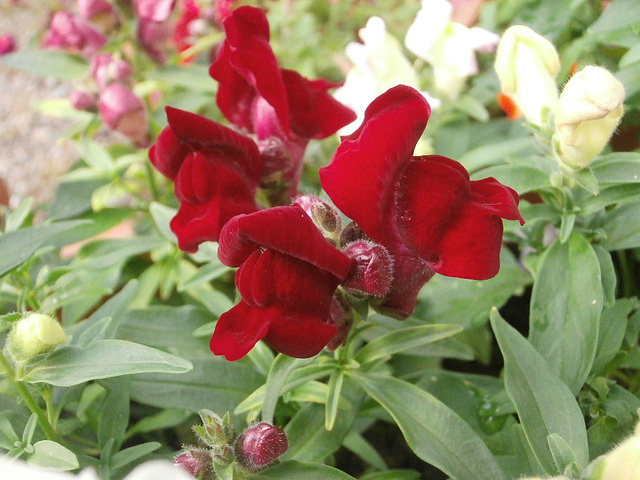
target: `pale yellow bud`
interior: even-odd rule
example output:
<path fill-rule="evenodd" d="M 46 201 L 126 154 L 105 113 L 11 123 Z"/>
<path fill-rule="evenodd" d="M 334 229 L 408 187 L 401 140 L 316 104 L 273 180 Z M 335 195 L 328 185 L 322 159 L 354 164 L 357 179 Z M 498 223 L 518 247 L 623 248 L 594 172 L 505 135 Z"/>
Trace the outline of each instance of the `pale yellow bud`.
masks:
<path fill-rule="evenodd" d="M 543 113 L 554 108 L 558 96 L 555 78 L 560 68 L 560 61 L 556 50 L 553 44 L 526 26 L 516 25 L 506 30 L 498 45 L 495 63 L 495 69 L 500 80 L 502 88 L 502 92 L 512 99 L 524 115 L 531 123 L 540 126 L 544 123 Z"/>
<path fill-rule="evenodd" d="M 556 130 L 555 139 L 557 151 L 564 162 L 575 167 L 584 168 L 603 150 L 620 121 L 623 114 L 623 102 L 625 97 L 624 86 L 610 72 L 603 68 L 595 66 L 587 66 L 571 78 L 564 88 L 561 94 L 555 110 L 555 120 Z"/>
<path fill-rule="evenodd" d="M 13 359 L 19 362 L 25 362 L 39 355 L 47 353 L 66 341 L 65 333 L 59 323 L 54 319 L 47 315 L 35 313 L 28 313 L 20 320 L 14 324 L 7 341 L 7 347 Z"/>
<path fill-rule="evenodd" d="M 599 480 L 640 480 L 640 436 L 635 435 L 629 438 L 609 453 L 604 456 L 604 467 Z"/>

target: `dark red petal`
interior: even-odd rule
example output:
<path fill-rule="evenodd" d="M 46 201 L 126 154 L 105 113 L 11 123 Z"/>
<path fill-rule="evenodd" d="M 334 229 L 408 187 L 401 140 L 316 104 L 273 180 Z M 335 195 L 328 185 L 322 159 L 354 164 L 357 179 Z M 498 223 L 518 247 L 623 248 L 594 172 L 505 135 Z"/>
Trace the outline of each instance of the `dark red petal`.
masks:
<path fill-rule="evenodd" d="M 247 179 L 245 175 L 226 163 L 224 158 L 211 155 L 205 156 L 200 151 L 188 155 L 181 167 L 175 182 L 175 194 L 181 204 L 177 214 L 171 222 L 171 228 L 178 238 L 179 247 L 186 251 L 193 252 L 197 250 L 197 246 L 204 241 L 217 241 L 220 230 L 228 220 L 237 215 L 256 211 L 255 196 L 256 185 Z"/>
<path fill-rule="evenodd" d="M 340 86 L 322 79 L 314 80 L 308 80 L 295 71 L 283 69 L 281 71 L 290 109 L 292 131 L 301 137 L 321 139 L 333 134 L 341 128 L 355 120 L 357 116 L 354 111 L 339 102 L 329 94 L 326 90 Z"/>
<path fill-rule="evenodd" d="M 493 179 L 488 179 L 476 182 L 469 182 L 467 173 L 458 163 L 444 157 L 430 156 L 417 158 L 411 162 L 403 173 L 401 194 L 398 198 L 398 225 L 407 246 L 419 257 L 426 261 L 432 269 L 441 274 L 455 277 L 481 280 L 493 277 L 499 271 L 499 259 L 503 229 L 501 217 L 521 219 L 517 207 L 517 193 Z"/>
<path fill-rule="evenodd" d="M 224 20 L 224 26 L 227 37 L 216 62 L 211 66 L 210 75 L 219 82 L 217 97 L 217 104 L 221 111 L 232 123 L 254 131 L 254 126 L 251 119 L 251 109 L 256 96 L 263 97 L 275 110 L 284 130 L 289 132 L 289 108 L 285 91 L 277 60 L 269 44 L 269 23 L 263 11 L 254 7 L 244 6 L 236 9 Z"/>
<path fill-rule="evenodd" d="M 258 181 L 260 173 L 260 156 L 257 146 L 253 140 L 203 116 L 182 110 L 167 106 L 166 111 L 169 124 L 173 133 L 189 148 L 193 151 L 214 151 L 223 155 L 228 163 L 233 163 L 248 175 Z"/>
<path fill-rule="evenodd" d="M 157 138 L 156 143 L 149 151 L 149 157 L 151 162 L 158 171 L 171 180 L 174 181 L 183 162 L 190 150 L 175 136 L 170 127 L 166 127 L 160 133 Z"/>
<path fill-rule="evenodd" d="M 248 353 L 267 333 L 271 322 L 280 316 L 280 310 L 276 307 L 272 309 L 251 307 L 242 301 L 226 313 L 222 314 L 218 320 L 212 337 L 210 341 L 210 349 L 216 355 L 224 355 L 228 361 L 238 360 Z"/>
<path fill-rule="evenodd" d="M 322 317 L 311 313 L 303 313 L 294 311 L 282 310 L 271 322 L 265 341 L 276 350 L 288 356 L 299 358 L 307 358 L 315 355 L 322 350 L 337 332 L 337 326 L 324 323 L 328 314 Z"/>
<path fill-rule="evenodd" d="M 425 283 L 432 278 L 435 273 L 424 261 L 416 257 L 397 255 L 394 258 L 394 263 L 395 273 L 390 292 L 385 298 L 383 303 L 373 306 L 376 310 L 389 316 L 400 319 L 405 319 L 411 315 L 415 307 L 418 294 Z"/>
<path fill-rule="evenodd" d="M 435 156 L 414 158 L 407 166 L 400 177 L 397 199 L 397 223 L 403 239 L 407 246 L 418 256 L 429 263 L 433 268 L 440 263 L 440 242 L 442 237 L 456 220 L 458 213 L 470 200 L 470 185 L 468 173 L 459 163 L 445 157 Z"/>
<path fill-rule="evenodd" d="M 220 234 L 218 256 L 225 265 L 239 267 L 256 248 L 272 249 L 310 263 L 323 270 L 329 271 L 341 280 L 345 279 L 351 267 L 351 260 L 327 241 L 304 211 L 299 205 L 276 207 L 245 215 L 234 217 L 225 225 Z"/>
<path fill-rule="evenodd" d="M 522 226 L 525 223 L 518 209 L 519 199 L 517 192 L 509 187 L 502 184 L 493 177 L 471 182 L 471 190 L 472 200 L 488 212 L 493 213 L 507 220 L 518 220 Z"/>
<path fill-rule="evenodd" d="M 374 240 L 384 245 L 393 253 L 406 253 L 395 227 L 394 216 L 395 197 L 398 187 L 398 174 L 411 158 L 414 148 L 426 125 L 430 115 L 430 106 L 420 93 L 409 87 L 401 85 L 389 90 L 373 101 L 366 111 L 363 123 L 357 131 L 343 139 L 330 165 L 319 170 L 322 186 L 339 209 L 358 224 L 362 230 Z"/>

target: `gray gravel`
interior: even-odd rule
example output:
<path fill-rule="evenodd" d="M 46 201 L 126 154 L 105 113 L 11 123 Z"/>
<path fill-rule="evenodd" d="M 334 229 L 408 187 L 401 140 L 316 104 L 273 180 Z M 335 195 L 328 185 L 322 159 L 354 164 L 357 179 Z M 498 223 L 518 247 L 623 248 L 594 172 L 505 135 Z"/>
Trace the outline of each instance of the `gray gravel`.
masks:
<path fill-rule="evenodd" d="M 64 139 L 71 125 L 69 121 L 43 115 L 36 111 L 34 105 L 45 99 L 67 97 L 71 89 L 69 85 L 50 78 L 35 77 L 0 64 L 0 175 L 8 185 L 11 193 L 11 205 L 15 206 L 19 201 L 28 196 L 34 196 L 39 203 L 50 199 L 55 189 L 58 176 L 65 172 L 76 157 L 76 151 L 72 143 Z M 41 0 L 22 1 L 20 7 L 8 7 L 4 0 L 0 0 L 0 35 L 11 33 L 17 38 L 19 48 L 24 48 L 31 42 L 33 37 L 47 21 L 47 11 Z"/>

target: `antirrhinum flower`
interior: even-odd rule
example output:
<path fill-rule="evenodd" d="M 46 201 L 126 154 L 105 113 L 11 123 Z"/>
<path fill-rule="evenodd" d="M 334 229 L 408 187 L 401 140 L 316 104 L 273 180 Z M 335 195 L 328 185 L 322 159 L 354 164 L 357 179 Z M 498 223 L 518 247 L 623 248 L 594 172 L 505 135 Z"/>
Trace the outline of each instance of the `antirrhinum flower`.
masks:
<path fill-rule="evenodd" d="M 17 46 L 14 35 L 0 35 L 0 56 L 14 52 L 17 48 Z"/>
<path fill-rule="evenodd" d="M 46 48 L 57 48 L 76 53 L 80 53 L 88 57 L 101 48 L 108 40 L 97 30 L 81 17 L 65 11 L 59 11 L 54 14 L 51 20 L 48 31 L 46 33 L 42 45 Z"/>
<path fill-rule="evenodd" d="M 374 16 L 368 19 L 366 26 L 359 31 L 359 35 L 363 43 L 352 42 L 347 45 L 346 54 L 353 65 L 347 74 L 344 84 L 335 91 L 334 97 L 344 104 L 352 108 L 357 113 L 357 119 L 340 130 L 341 135 L 350 134 L 361 124 L 366 108 L 376 97 L 392 87 L 401 84 L 407 85 L 415 88 L 419 88 L 419 79 L 417 73 L 403 52 L 399 41 L 388 33 L 383 19 Z M 428 96 L 430 104 L 437 106 L 440 102 Z"/>
<path fill-rule="evenodd" d="M 539 127 L 544 124 L 548 115 L 554 109 L 558 96 L 556 82 L 556 76 L 560 68 L 560 61 L 556 50 L 553 44 L 526 26 L 516 25 L 506 30 L 499 43 L 496 55 L 495 68 L 502 87 L 502 93 L 510 98 L 524 115 L 528 121 Z"/>
<path fill-rule="evenodd" d="M 78 0 L 77 4 L 77 8 L 79 15 L 88 21 L 97 26 L 104 32 L 108 32 L 118 25 L 119 21 L 118 17 L 114 8 L 107 0 Z"/>
<path fill-rule="evenodd" d="M 465 168 L 454 160 L 439 155 L 413 156 L 413 150 L 429 119 L 430 107 L 422 95 L 410 87 L 396 86 L 377 98 L 367 109 L 362 126 L 350 136 L 344 137 L 329 166 L 319 169 L 322 186 L 337 207 L 355 222 L 371 240 L 384 246 L 393 257 L 395 274 L 391 290 L 376 307 L 387 313 L 404 318 L 412 313 L 419 290 L 436 272 L 448 276 L 481 280 L 493 277 L 498 271 L 503 228 L 502 218 L 523 221 L 518 210 L 518 194 L 493 178 L 471 181 Z"/>
<path fill-rule="evenodd" d="M 409 28 L 405 40 L 405 44 L 413 53 L 433 66 L 435 93 L 452 101 L 458 98 L 465 84 L 467 77 L 478 72 L 478 68 L 475 51 L 493 51 L 499 40 L 499 36 L 487 30 L 477 27 L 470 28 L 460 23 L 452 22 L 453 5 L 448 0 L 422 0 L 422 8 Z"/>
<path fill-rule="evenodd" d="M 623 114 L 623 102 L 625 97 L 624 86 L 606 69 L 596 66 L 587 66 L 572 77 L 561 92 L 555 111 L 555 120 L 556 132 L 554 138 L 554 144 L 562 161 L 574 167 L 585 168 L 603 150 L 619 123 Z"/>
<path fill-rule="evenodd" d="M 220 233 L 218 255 L 221 262 L 232 267 L 239 267 L 236 273 L 236 285 L 242 297 L 241 302 L 219 318 L 209 346 L 215 355 L 223 355 L 229 360 L 236 360 L 246 355 L 260 339 L 264 339 L 274 349 L 291 357 L 306 358 L 318 354 L 338 332 L 338 326 L 331 322 L 330 311 L 332 298 L 337 287 L 348 276 L 353 261 L 327 241 L 310 218 L 299 205 L 289 206 L 270 208 L 246 215 L 239 215 L 228 221 Z"/>

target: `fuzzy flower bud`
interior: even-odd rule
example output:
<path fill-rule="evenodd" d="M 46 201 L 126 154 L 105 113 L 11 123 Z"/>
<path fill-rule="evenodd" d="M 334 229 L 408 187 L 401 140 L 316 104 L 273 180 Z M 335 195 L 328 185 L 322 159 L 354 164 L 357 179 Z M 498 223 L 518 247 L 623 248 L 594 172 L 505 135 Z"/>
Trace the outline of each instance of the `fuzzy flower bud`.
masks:
<path fill-rule="evenodd" d="M 126 86 L 119 84 L 112 84 L 102 91 L 99 101 L 99 112 L 104 122 L 111 128 L 118 131 L 139 144 L 144 144 L 148 132 L 145 107 L 140 99 Z"/>
<path fill-rule="evenodd" d="M 555 78 L 560 68 L 560 61 L 556 50 L 553 44 L 526 26 L 516 25 L 507 29 L 499 43 L 496 55 L 495 68 L 500 81 L 503 93 L 513 100 L 519 109 L 531 123 L 540 126 L 544 123 L 543 114 L 546 109 L 553 109 L 557 100 L 557 89 Z"/>
<path fill-rule="evenodd" d="M 327 238 L 335 238 L 341 228 L 341 221 L 339 212 L 335 208 L 323 201 L 319 197 L 309 194 L 298 195 L 294 200 L 294 203 L 300 205 L 305 211 Z"/>
<path fill-rule="evenodd" d="M 351 272 L 342 285 L 348 292 L 357 296 L 370 295 L 377 297 L 383 297 L 388 294 L 391 288 L 394 276 L 394 269 L 393 258 L 383 246 L 370 241 L 356 241 L 347 245 L 343 251 L 348 257 L 353 259 L 354 263 Z"/>
<path fill-rule="evenodd" d="M 236 447 L 236 451 L 238 458 L 242 465 L 252 472 L 258 472 L 271 463 L 288 450 L 288 443 L 286 435 L 282 428 L 263 422 L 247 429 L 238 439 Z"/>
<path fill-rule="evenodd" d="M 117 26 L 119 22 L 118 18 L 113 6 L 107 0 L 78 0 L 77 4 L 77 8 L 79 15 L 93 24 L 98 26 L 103 32 L 108 32 Z"/>
<path fill-rule="evenodd" d="M 610 452 L 599 458 L 600 463 L 601 473 L 598 480 L 640 480 L 640 424 L 636 428 L 635 434 L 623 442 Z"/>
<path fill-rule="evenodd" d="M 555 110 L 555 118 L 556 132 L 554 137 L 557 150 L 562 160 L 573 167 L 584 168 L 603 150 L 620 121 L 623 114 L 623 103 L 625 96 L 624 87 L 610 72 L 603 68 L 595 66 L 587 66 L 571 78 L 562 91 Z"/>
<path fill-rule="evenodd" d="M 24 362 L 32 359 L 37 356 L 50 352 L 57 346 L 66 341 L 66 336 L 60 324 L 54 319 L 47 315 L 35 313 L 27 313 L 25 316 L 14 324 L 7 340 L 7 348 L 13 359 L 19 362 Z"/>
<path fill-rule="evenodd" d="M 182 469 L 198 480 L 212 480 L 216 478 L 211 456 L 207 450 L 193 447 L 189 447 L 186 452 L 183 453 L 174 459 L 174 466 Z"/>
<path fill-rule="evenodd" d="M 69 100 L 71 105 L 74 109 L 82 111 L 95 112 L 97 111 L 97 101 L 96 96 L 89 92 L 82 90 L 76 90 L 70 94 Z"/>
<path fill-rule="evenodd" d="M 17 48 L 16 42 L 14 36 L 10 35 L 0 35 L 0 56 L 14 52 Z"/>

